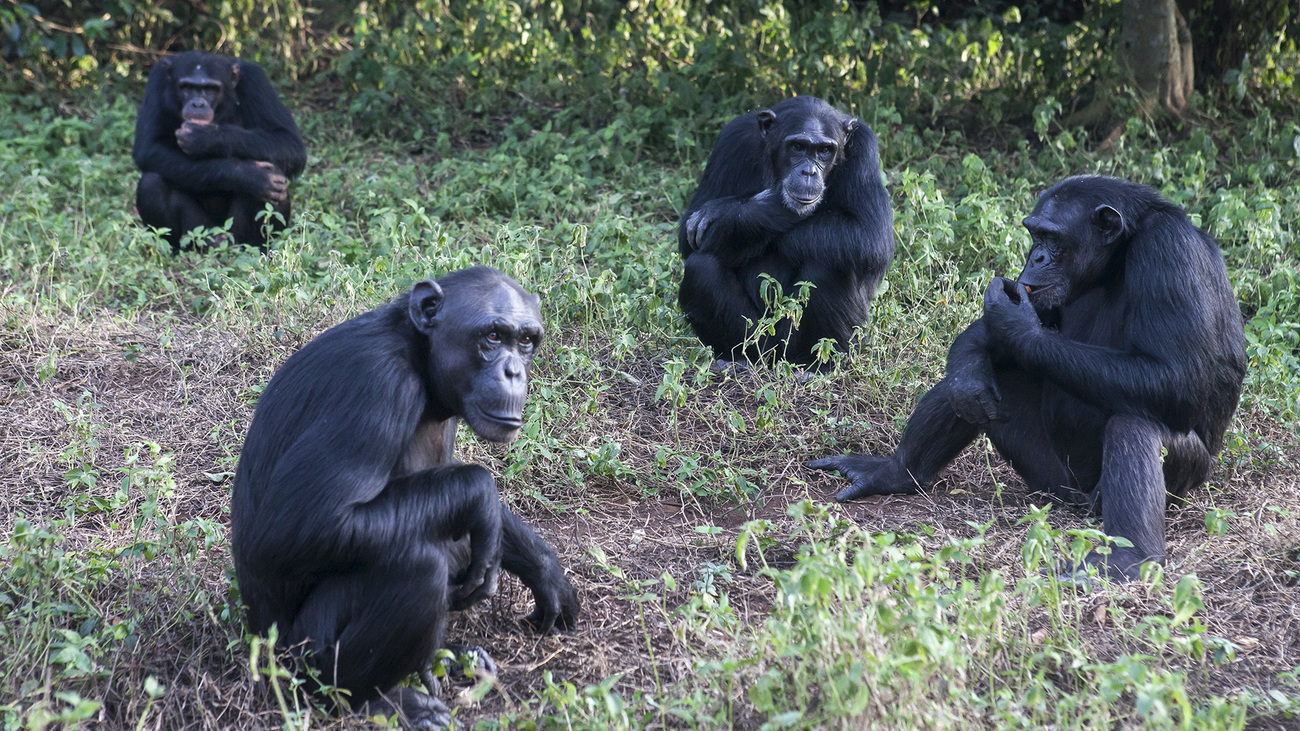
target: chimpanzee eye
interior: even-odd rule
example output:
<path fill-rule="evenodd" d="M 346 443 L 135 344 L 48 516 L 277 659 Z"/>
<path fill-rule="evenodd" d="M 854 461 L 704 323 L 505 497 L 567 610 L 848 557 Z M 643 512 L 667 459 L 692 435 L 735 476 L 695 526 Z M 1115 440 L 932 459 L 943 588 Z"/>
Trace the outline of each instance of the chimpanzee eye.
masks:
<path fill-rule="evenodd" d="M 501 343 L 501 339 L 500 335 L 497 331 L 493 330 L 487 334 L 486 339 L 488 343 L 494 345 L 498 345 Z"/>
<path fill-rule="evenodd" d="M 796 141 L 791 143 L 791 150 L 797 153 L 801 153 L 805 152 L 806 148 L 806 144 L 801 141 Z"/>
<path fill-rule="evenodd" d="M 522 335 L 519 339 L 519 344 L 525 349 L 529 349 L 534 345 L 533 337 L 529 335 Z"/>

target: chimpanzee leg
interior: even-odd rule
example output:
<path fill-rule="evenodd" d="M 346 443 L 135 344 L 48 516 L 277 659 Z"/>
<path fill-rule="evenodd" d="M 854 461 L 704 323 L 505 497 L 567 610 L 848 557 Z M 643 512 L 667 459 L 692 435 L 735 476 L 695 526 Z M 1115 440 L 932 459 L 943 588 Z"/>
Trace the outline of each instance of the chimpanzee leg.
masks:
<path fill-rule="evenodd" d="M 1006 459 L 1025 482 L 1029 491 L 1049 494 L 1073 506 L 1087 506 L 1093 503 L 1092 497 L 1079 489 L 1079 482 L 1057 451 L 1044 422 L 1042 410 L 1042 382 L 1016 369 L 1001 369 L 996 374 L 1003 409 L 1010 415 L 1005 422 L 992 422 L 986 426 L 986 433 L 1001 456 Z"/>
<path fill-rule="evenodd" d="M 385 491 L 419 494 L 426 502 L 422 513 L 429 516 L 395 543 L 377 564 L 323 578 L 297 613 L 287 640 L 293 644 L 307 639 L 308 660 L 318 671 L 323 682 L 349 690 L 353 709 L 389 691 L 398 681 L 426 666 L 433 651 L 442 646 L 446 614 L 455 598 L 449 590 L 450 568 L 446 547 L 468 535 L 466 584 L 458 588 L 477 598 L 495 591 L 499 561 L 501 524 L 499 497 L 490 473 L 479 465 L 451 464 L 417 472 L 390 481 Z M 395 501 L 374 500 L 360 507 L 353 517 L 359 529 L 375 521 L 410 519 L 385 512 L 385 506 Z M 410 689 L 400 691 L 400 708 L 405 712 L 435 713 L 428 709 L 442 705 Z"/>
<path fill-rule="evenodd" d="M 1213 459 L 1204 443 L 1196 432 L 1185 432 L 1170 435 L 1165 444 L 1166 452 L 1163 464 L 1165 488 L 1168 496 L 1180 501 L 1189 489 L 1204 483 L 1210 476 L 1213 465 Z"/>
<path fill-rule="evenodd" d="M 193 228 L 214 226 L 218 223 L 195 198 L 170 186 L 162 176 L 156 173 L 144 173 L 137 185 L 137 208 L 142 220 L 147 226 L 170 229 L 165 238 L 170 243 L 174 254 L 179 251 L 182 237 Z"/>
<path fill-rule="evenodd" d="M 787 322 L 778 323 L 775 336 L 762 335 L 742 353 L 739 349 L 753 328 L 767 313 L 767 306 L 762 294 L 764 286 L 761 274 L 769 274 L 781 285 L 783 294 L 790 295 L 793 284 L 792 270 L 775 255 L 758 257 L 739 267 L 728 267 L 711 254 L 696 252 L 686 259 L 679 300 L 682 309 L 701 341 L 713 348 L 715 357 L 732 360 L 743 357 L 755 362 L 774 351 L 779 357 L 783 352 L 791 325 Z"/>
<path fill-rule="evenodd" d="M 230 217 L 232 221 L 231 234 L 237 242 L 265 248 L 266 242 L 265 227 L 269 225 L 272 232 L 284 229 L 289 221 L 292 207 L 290 198 L 286 196 L 285 200 L 271 203 L 274 213 L 268 218 L 262 215 L 268 202 L 256 197 L 239 195 L 232 198 L 230 208 Z"/>
<path fill-rule="evenodd" d="M 726 359 L 735 359 L 743 356 L 736 350 L 746 338 L 746 319 L 756 323 L 764 312 L 754 306 L 746 291 L 746 285 L 737 270 L 723 265 L 715 256 L 697 251 L 685 260 L 679 298 L 681 309 L 701 341 L 712 348 L 716 357 Z"/>
<path fill-rule="evenodd" d="M 1163 425 L 1136 416 L 1116 415 L 1107 420 L 1103 445 L 1101 478 L 1096 489 L 1102 503 L 1103 528 L 1108 535 L 1126 538 L 1133 547 L 1112 546 L 1112 552 L 1108 558 L 1097 557 L 1089 560 L 1104 562 L 1109 573 L 1126 579 L 1138 578 L 1141 563 L 1148 561 L 1163 562 L 1165 557 L 1164 526 L 1164 513 L 1166 505 L 1165 470 L 1161 464 L 1160 448 L 1170 441 L 1170 434 Z"/>
<path fill-rule="evenodd" d="M 786 289 L 787 296 L 796 294 L 798 282 L 807 281 L 814 285 L 809 294 L 798 329 L 790 332 L 786 351 L 789 360 L 808 366 L 814 362 L 813 351 L 821 339 L 833 339 L 840 351 L 847 348 L 854 329 L 865 322 L 871 295 L 861 288 L 844 272 L 828 271 L 824 265 L 811 263 L 790 277 L 791 283 Z"/>
<path fill-rule="evenodd" d="M 436 547 L 425 546 L 404 555 L 396 555 L 362 573 L 328 577 L 314 590 L 298 613 L 288 640 L 291 644 L 307 640 L 308 662 L 317 670 L 321 682 L 348 690 L 351 707 L 376 699 L 406 677 L 424 666 L 434 650 L 441 646 L 448 607 L 447 562 Z"/>
<path fill-rule="evenodd" d="M 817 469 L 835 469 L 854 483 L 837 494 L 837 501 L 852 500 L 871 495 L 915 493 L 918 488 L 929 486 L 941 470 L 980 433 L 980 428 L 959 418 L 950 406 L 946 392 L 949 383 L 945 378 L 921 398 L 908 421 L 898 448 L 892 456 L 849 455 L 810 461 L 807 466 Z"/>

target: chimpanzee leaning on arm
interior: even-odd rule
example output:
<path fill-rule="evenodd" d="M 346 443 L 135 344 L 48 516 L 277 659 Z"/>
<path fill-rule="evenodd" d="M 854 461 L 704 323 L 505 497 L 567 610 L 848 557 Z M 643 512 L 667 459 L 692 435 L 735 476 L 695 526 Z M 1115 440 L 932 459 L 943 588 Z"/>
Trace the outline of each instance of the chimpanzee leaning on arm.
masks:
<path fill-rule="evenodd" d="M 680 307 L 700 339 L 722 360 L 780 357 L 802 365 L 812 365 L 818 340 L 830 338 L 841 351 L 847 346 L 854 329 L 865 322 L 869 305 L 891 261 L 894 243 L 890 202 L 882 180 L 876 138 L 870 127 L 814 97 L 799 96 L 729 122 L 723 129 L 708 160 L 697 191 L 678 226 L 679 249 L 685 264 L 679 295 Z M 796 294 L 799 281 L 814 284 L 797 329 L 788 318 L 778 323 L 774 337 L 754 329 L 768 311 L 762 292 L 764 274 L 774 278 L 786 296 Z"/>
<path fill-rule="evenodd" d="M 1206 481 L 1239 397 L 1246 365 L 1243 321 L 1216 241 L 1189 221 L 1184 211 L 1148 187 L 1108 177 L 1069 177 L 1042 194 L 1024 224 L 1034 243 L 1018 281 L 995 278 L 984 295 L 984 315 L 956 338 L 949 351 L 946 376 L 918 402 L 893 456 L 850 455 L 812 461 L 809 467 L 838 470 L 853 482 L 836 497 L 847 501 L 871 495 L 909 493 L 930 485 L 941 470 L 983 430 L 1032 490 L 1100 508 L 1105 532 L 1133 543 L 1087 559 L 1117 578 L 1135 578 L 1142 562 L 1165 560 L 1164 515 L 1168 495 L 1178 496 Z"/>
<path fill-rule="evenodd" d="M 150 73 L 136 125 L 133 158 L 143 174 L 137 186 L 137 208 L 145 225 L 169 229 L 166 238 L 177 253 L 183 235 L 194 228 L 220 226 L 231 219 L 231 237 L 238 243 L 265 246 L 264 222 L 256 219 L 268 201 L 283 220 L 273 216 L 267 223 L 276 231 L 287 225 L 292 210 L 287 182 L 301 173 L 306 163 L 306 150 L 290 112 L 284 107 L 261 68 L 253 63 L 214 53 L 192 51 L 160 59 Z"/>
<path fill-rule="evenodd" d="M 452 458 L 458 419 L 485 440 L 510 442 L 521 428 L 530 365 L 543 336 L 538 298 L 495 269 L 477 267 L 419 282 L 391 303 L 329 329 L 287 360 L 262 393 L 238 463 L 232 498 L 232 545 L 237 575 L 251 630 L 265 634 L 274 623 L 285 646 L 305 643 L 306 661 L 324 682 L 350 692 L 350 706 L 372 714 L 399 712 L 413 728 L 442 728 L 449 720 L 447 707 L 437 698 L 395 684 L 429 664 L 432 652 L 446 645 L 443 634 L 448 610 L 461 610 L 496 592 L 498 567 L 518 576 L 532 592 L 537 608 L 526 620 L 539 632 L 575 628 L 581 605 L 552 548 L 500 502 L 492 475 L 483 466 L 463 464 Z"/>

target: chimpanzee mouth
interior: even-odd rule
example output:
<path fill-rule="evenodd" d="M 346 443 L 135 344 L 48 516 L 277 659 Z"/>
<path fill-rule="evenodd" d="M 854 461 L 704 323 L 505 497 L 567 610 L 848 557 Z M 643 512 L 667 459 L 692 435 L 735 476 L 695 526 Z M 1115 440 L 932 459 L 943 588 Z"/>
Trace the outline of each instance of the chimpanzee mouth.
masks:
<path fill-rule="evenodd" d="M 1026 293 L 1033 294 L 1037 292 L 1041 292 L 1045 290 L 1050 289 L 1052 285 L 1043 285 L 1033 286 L 1020 282 L 1025 287 Z"/>
<path fill-rule="evenodd" d="M 487 412 L 482 412 L 482 416 L 487 420 L 498 425 L 513 429 L 517 429 L 522 427 L 523 421 L 522 417 L 506 414 L 495 414 Z"/>
<path fill-rule="evenodd" d="M 821 201 L 822 194 L 815 194 L 809 197 L 793 194 L 787 189 L 783 189 L 782 194 L 783 202 L 785 206 L 799 216 L 804 217 L 811 215 Z"/>

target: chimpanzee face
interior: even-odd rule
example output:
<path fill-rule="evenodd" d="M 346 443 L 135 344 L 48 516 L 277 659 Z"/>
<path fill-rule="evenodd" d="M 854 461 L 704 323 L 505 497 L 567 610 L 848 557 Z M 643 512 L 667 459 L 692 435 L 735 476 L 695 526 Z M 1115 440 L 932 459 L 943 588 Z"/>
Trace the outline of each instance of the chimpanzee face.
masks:
<path fill-rule="evenodd" d="M 193 59 L 184 54 L 172 59 L 172 73 L 175 85 L 175 92 L 181 116 L 185 121 L 203 124 L 211 123 L 226 100 L 234 100 L 234 90 L 239 80 L 239 62 L 235 60 L 228 63 L 219 59 Z"/>
<path fill-rule="evenodd" d="M 1115 208 L 1106 204 L 1095 205 L 1064 190 L 1059 185 L 1042 194 L 1032 213 L 1022 222 L 1032 237 L 1033 245 L 1019 279 L 1029 292 L 1031 301 L 1039 312 L 1044 312 L 1070 303 L 1095 286 L 1106 272 L 1116 251 L 1115 243 L 1122 237 L 1124 223 L 1122 214 Z"/>
<path fill-rule="evenodd" d="M 438 282 L 427 280 L 415 284 L 410 293 L 410 313 L 415 327 L 430 337 L 430 383 L 436 399 L 448 412 L 461 417 L 476 434 L 490 441 L 512 442 L 522 425 L 528 377 L 533 358 L 544 337 L 537 296 L 526 293 L 514 281 L 504 277 L 493 282 L 481 279 L 449 286 L 445 294 Z"/>
<path fill-rule="evenodd" d="M 829 174 L 842 156 L 846 140 L 857 121 L 825 105 L 825 109 L 817 111 L 786 112 L 780 119 L 771 109 L 758 112 L 758 120 L 776 182 L 780 187 L 782 201 L 791 211 L 802 217 L 810 216 L 823 199 Z"/>

